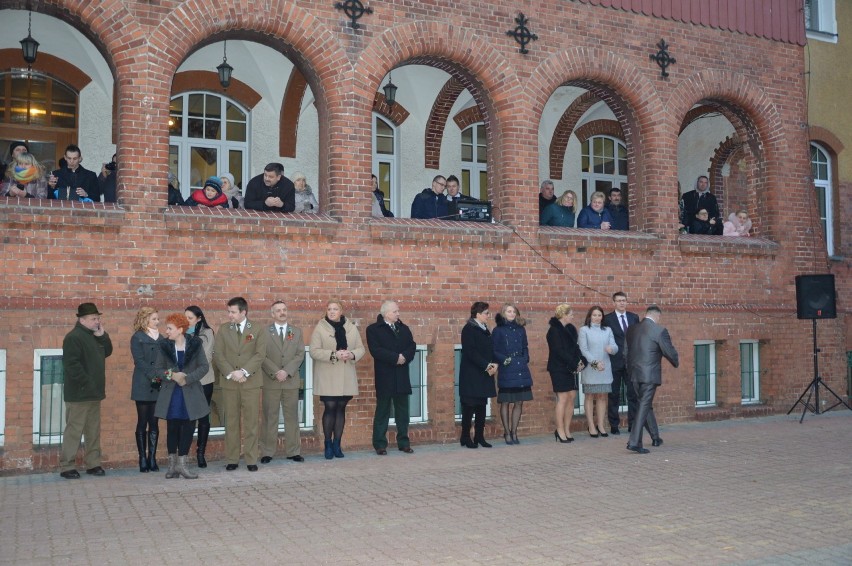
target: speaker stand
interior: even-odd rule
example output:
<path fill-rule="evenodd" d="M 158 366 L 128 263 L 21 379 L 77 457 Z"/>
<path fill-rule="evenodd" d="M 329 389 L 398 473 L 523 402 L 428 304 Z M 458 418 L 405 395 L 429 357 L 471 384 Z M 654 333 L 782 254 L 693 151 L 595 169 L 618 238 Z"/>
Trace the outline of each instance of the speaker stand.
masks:
<path fill-rule="evenodd" d="M 818 358 L 819 350 L 817 344 L 817 321 L 814 317 L 813 322 L 813 350 L 814 378 L 802 393 L 795 404 L 788 411 L 788 415 L 801 403 L 803 407 L 802 415 L 800 419 L 800 424 L 802 423 L 806 412 L 809 410 L 816 415 L 830 411 L 835 407 L 842 404 L 848 409 L 852 410 L 850 406 L 827 385 L 823 381 L 819 374 Z M 838 402 L 824 410 L 821 410 L 820 403 L 820 386 L 828 391 Z M 806 394 L 808 399 L 803 400 Z M 813 397 L 814 403 L 810 404 Z"/>

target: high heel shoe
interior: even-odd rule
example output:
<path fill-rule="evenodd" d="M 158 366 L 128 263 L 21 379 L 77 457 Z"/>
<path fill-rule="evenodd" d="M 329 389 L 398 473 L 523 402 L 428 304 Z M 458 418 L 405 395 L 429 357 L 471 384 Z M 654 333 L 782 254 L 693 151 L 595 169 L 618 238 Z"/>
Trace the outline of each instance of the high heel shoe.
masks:
<path fill-rule="evenodd" d="M 515 431 L 514 431 L 511 433 L 512 443 L 516 445 L 520 443 L 517 436 L 517 432 Z"/>
<path fill-rule="evenodd" d="M 560 443 L 568 443 L 572 441 L 571 439 L 564 439 L 559 436 L 558 431 L 554 431 L 555 440 L 559 442 Z"/>
<path fill-rule="evenodd" d="M 474 444 L 476 444 L 485 448 L 491 448 L 492 444 L 488 443 L 484 438 L 480 438 L 478 439 L 474 439 Z"/>
<path fill-rule="evenodd" d="M 508 445 L 512 445 L 513 443 L 512 437 L 510 433 L 506 433 L 503 435 L 505 443 Z"/>
<path fill-rule="evenodd" d="M 599 433 L 597 433 L 593 434 L 590 429 L 588 429 L 590 437 L 594 438 L 598 438 L 599 437 Z"/>
<path fill-rule="evenodd" d="M 598 427 L 599 431 L 599 436 L 605 438 L 609 436 L 609 434 L 605 432 L 605 428 L 601 427 Z"/>

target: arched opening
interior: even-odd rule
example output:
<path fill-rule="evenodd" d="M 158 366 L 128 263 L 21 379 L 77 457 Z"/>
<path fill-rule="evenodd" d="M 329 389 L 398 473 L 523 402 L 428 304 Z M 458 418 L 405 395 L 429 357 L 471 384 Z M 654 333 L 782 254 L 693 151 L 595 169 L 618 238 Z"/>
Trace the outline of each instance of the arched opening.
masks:
<path fill-rule="evenodd" d="M 834 201 L 833 178 L 832 174 L 833 162 L 830 152 L 818 143 L 810 142 L 810 150 L 811 168 L 814 188 L 816 192 L 816 198 L 819 221 L 823 232 L 826 249 L 829 256 L 834 255 Z"/>

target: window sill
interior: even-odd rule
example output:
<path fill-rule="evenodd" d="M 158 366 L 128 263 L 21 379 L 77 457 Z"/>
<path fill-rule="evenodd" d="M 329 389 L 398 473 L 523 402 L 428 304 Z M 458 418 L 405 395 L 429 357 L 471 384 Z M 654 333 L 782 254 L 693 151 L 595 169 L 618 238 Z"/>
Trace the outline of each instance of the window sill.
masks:
<path fill-rule="evenodd" d="M 657 248 L 661 241 L 655 235 L 634 231 L 606 230 L 541 226 L 538 232 L 539 244 L 546 248 L 564 249 L 570 247 L 575 247 L 577 252 L 584 252 L 590 249 L 625 250 L 644 250 L 651 251 Z"/>
<path fill-rule="evenodd" d="M 53 228 L 57 229 L 64 225 L 77 228 L 82 224 L 89 227 L 121 228 L 125 222 L 125 210 L 114 203 L 86 203 L 75 201 L 44 199 L 12 198 L 2 198 L 0 202 L 0 219 L 6 224 L 12 226 L 36 229 Z"/>
<path fill-rule="evenodd" d="M 826 31 L 817 30 L 811 29 L 806 29 L 806 37 L 809 39 L 813 39 L 819 41 L 836 44 L 838 41 L 838 34 Z"/>
<path fill-rule="evenodd" d="M 369 223 L 371 238 L 384 242 L 403 241 L 421 243 L 425 241 L 438 244 L 447 243 L 458 243 L 505 246 L 511 242 L 513 235 L 512 229 L 498 224 L 462 221 L 430 220 L 399 218 L 370 218 Z"/>
<path fill-rule="evenodd" d="M 678 234 L 678 242 L 681 252 L 704 255 L 708 254 L 731 255 L 762 256 L 774 257 L 779 252 L 780 248 L 778 244 L 767 239 L 756 237 L 735 237 L 683 234 Z"/>
<path fill-rule="evenodd" d="M 168 230 L 182 233 L 203 232 L 228 233 L 226 232 L 275 235 L 276 237 L 289 236 L 311 239 L 319 238 L 334 239 L 341 224 L 325 214 L 285 213 L 268 212 L 240 209 L 211 208 L 202 206 L 193 207 L 181 206 L 170 206 L 164 210 L 163 215 Z"/>

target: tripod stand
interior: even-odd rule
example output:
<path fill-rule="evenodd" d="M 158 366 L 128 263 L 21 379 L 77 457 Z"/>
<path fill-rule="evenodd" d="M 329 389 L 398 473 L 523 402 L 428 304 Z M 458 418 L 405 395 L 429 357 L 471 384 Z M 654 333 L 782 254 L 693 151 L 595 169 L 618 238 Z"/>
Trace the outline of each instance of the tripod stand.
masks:
<path fill-rule="evenodd" d="M 816 415 L 829 411 L 838 405 L 842 404 L 848 409 L 852 410 L 850 406 L 827 385 L 823 381 L 819 374 L 818 358 L 819 350 L 817 344 L 817 321 L 815 317 L 813 320 L 813 350 L 814 378 L 802 393 L 795 404 L 788 411 L 788 415 L 801 403 L 803 407 L 802 415 L 799 422 L 802 423 L 806 412 L 809 410 Z M 822 387 L 837 399 L 836 403 L 822 411 L 820 407 L 820 387 Z M 812 396 L 814 400 L 813 406 L 811 403 Z M 807 393 L 807 400 L 803 400 Z"/>

